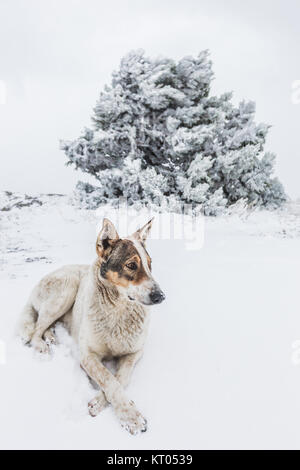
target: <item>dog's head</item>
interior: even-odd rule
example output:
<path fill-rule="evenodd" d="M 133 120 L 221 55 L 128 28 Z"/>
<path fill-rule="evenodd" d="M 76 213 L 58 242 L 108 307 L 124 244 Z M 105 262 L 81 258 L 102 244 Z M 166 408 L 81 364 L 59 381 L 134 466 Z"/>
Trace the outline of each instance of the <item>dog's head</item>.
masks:
<path fill-rule="evenodd" d="M 130 300 L 139 302 L 145 305 L 151 305 L 160 303 L 165 299 L 165 295 L 152 277 L 151 268 L 151 259 L 145 247 L 145 241 L 150 231 L 153 219 L 146 224 L 132 235 L 123 239 L 119 238 L 118 234 L 113 224 L 108 219 L 104 219 L 102 228 L 97 238 L 96 249 L 98 255 L 101 261 L 100 270 L 100 276 L 110 282 L 126 295 Z"/>

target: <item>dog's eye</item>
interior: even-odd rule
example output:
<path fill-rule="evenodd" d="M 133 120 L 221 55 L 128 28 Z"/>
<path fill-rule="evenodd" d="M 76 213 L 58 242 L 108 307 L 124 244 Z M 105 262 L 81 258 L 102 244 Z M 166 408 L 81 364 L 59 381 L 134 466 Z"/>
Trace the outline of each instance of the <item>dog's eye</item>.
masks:
<path fill-rule="evenodd" d="M 137 264 L 135 262 L 131 262 L 127 264 L 126 263 L 126 267 L 131 270 L 136 270 L 137 268 Z"/>

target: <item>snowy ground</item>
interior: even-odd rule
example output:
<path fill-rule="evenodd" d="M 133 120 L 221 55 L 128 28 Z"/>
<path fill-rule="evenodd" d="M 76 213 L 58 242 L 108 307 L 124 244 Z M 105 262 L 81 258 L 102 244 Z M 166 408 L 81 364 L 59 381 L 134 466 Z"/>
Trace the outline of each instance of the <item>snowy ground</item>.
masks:
<path fill-rule="evenodd" d="M 72 343 L 62 328 L 59 333 L 61 344 L 55 347 L 53 356 L 48 360 L 40 357 L 29 348 L 22 347 L 13 335 L 15 323 L 32 286 L 47 272 L 67 263 L 87 263 L 93 261 L 96 227 L 103 213 L 75 209 L 63 196 L 45 198 L 43 205 L 37 204 L 0 212 L 1 246 L 0 273 L 2 306 L 0 318 L 0 373 L 1 377 L 0 424 L 0 448 L 100 449 L 171 448 L 300 448 L 300 320 L 299 301 L 300 211 L 299 204 L 290 205 L 288 212 L 273 214 L 264 212 L 206 220 L 204 246 L 199 250 L 187 250 L 183 240 L 150 240 L 148 246 L 153 259 L 154 273 L 167 295 L 167 301 L 152 309 L 151 327 L 144 356 L 136 368 L 128 393 L 148 419 L 148 432 L 138 437 L 130 436 L 120 427 L 110 407 L 93 420 L 87 413 L 87 402 L 96 393 L 71 353 Z"/>

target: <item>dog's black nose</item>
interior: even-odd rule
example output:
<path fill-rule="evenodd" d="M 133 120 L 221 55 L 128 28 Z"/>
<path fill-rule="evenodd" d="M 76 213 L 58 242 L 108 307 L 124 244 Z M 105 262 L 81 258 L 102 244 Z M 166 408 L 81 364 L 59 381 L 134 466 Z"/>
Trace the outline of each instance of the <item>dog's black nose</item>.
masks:
<path fill-rule="evenodd" d="M 165 298 L 165 296 L 163 292 L 159 290 L 155 290 L 150 293 L 150 299 L 153 304 L 158 304 L 162 302 Z"/>

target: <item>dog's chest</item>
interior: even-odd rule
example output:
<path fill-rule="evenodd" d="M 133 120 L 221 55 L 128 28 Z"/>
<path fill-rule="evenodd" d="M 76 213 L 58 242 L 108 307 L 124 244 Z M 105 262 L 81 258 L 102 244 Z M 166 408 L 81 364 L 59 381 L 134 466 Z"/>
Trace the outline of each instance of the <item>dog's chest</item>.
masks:
<path fill-rule="evenodd" d="M 126 354 L 137 351 L 143 346 L 146 336 L 148 321 L 148 316 L 146 311 L 143 306 L 131 302 L 130 304 L 122 305 L 116 309 L 106 310 L 104 314 L 103 311 L 99 311 L 90 317 L 93 347 L 97 349 L 100 354 L 105 354 L 109 356 L 117 356 Z"/>

